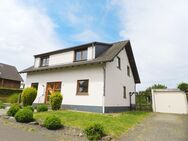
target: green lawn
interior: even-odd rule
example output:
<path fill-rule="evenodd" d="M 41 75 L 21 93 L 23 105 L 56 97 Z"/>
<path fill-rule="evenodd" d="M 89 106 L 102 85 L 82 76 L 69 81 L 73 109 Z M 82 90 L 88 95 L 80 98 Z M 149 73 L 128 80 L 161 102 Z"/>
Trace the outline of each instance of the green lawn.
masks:
<path fill-rule="evenodd" d="M 77 127 L 83 129 L 89 125 L 90 124 L 95 123 L 99 123 L 103 125 L 105 130 L 105 133 L 109 134 L 115 137 L 119 137 L 122 133 L 125 133 L 128 129 L 132 127 L 136 124 L 140 122 L 146 117 L 150 114 L 147 112 L 137 112 L 139 111 L 121 113 L 115 114 L 99 114 L 93 113 L 79 112 L 66 110 L 62 110 L 60 111 L 51 111 L 47 112 L 37 113 L 34 114 L 34 118 L 38 120 L 43 120 L 49 115 L 55 115 L 61 118 L 62 123 L 66 126 Z"/>

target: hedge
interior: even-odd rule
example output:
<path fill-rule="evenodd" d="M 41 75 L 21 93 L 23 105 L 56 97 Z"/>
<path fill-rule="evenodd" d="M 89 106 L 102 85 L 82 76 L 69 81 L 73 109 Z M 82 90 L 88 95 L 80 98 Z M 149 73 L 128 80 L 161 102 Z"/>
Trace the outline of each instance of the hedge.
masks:
<path fill-rule="evenodd" d="M 22 89 L 16 89 L 8 88 L 4 88 L 0 87 L 0 100 L 3 102 L 9 102 L 7 101 L 10 96 L 16 93 L 22 93 Z"/>

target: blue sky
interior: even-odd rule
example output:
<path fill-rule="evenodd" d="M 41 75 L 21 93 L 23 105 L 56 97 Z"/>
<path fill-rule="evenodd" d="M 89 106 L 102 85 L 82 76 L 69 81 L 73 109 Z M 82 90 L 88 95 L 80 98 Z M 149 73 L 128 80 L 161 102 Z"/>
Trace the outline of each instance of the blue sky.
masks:
<path fill-rule="evenodd" d="M 170 88 L 175 88 L 178 83 L 184 81 L 186 82 L 188 77 L 188 64 L 187 60 L 188 44 L 188 15 L 187 0 L 134 0 L 57 0 L 0 0 L 0 7 L 0 62 L 10 64 L 16 66 L 20 70 L 24 69 L 32 65 L 34 61 L 33 55 L 49 51 L 94 41 L 109 42 L 113 42 L 130 39 L 131 43 L 142 83 L 138 87 L 139 90 L 143 89 L 156 83 L 161 83 L 166 85 Z"/>

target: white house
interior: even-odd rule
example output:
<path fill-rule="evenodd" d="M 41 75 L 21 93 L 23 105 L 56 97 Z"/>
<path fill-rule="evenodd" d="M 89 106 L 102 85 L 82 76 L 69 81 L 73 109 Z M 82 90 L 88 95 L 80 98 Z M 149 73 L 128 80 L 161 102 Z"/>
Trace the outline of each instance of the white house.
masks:
<path fill-rule="evenodd" d="M 50 94 L 55 91 L 60 91 L 63 96 L 62 108 L 72 109 L 84 111 L 98 112 L 103 113 L 124 111 L 129 110 L 130 106 L 135 104 L 135 96 L 130 97 L 130 92 L 136 92 L 136 83 L 140 83 L 140 80 L 131 47 L 130 41 L 123 41 L 119 42 L 113 43 L 108 43 L 94 42 L 81 45 L 73 47 L 40 54 L 34 56 L 35 61 L 33 66 L 21 71 L 21 73 L 27 73 L 26 87 L 34 86 L 38 91 L 37 97 L 34 103 L 48 103 Z"/>

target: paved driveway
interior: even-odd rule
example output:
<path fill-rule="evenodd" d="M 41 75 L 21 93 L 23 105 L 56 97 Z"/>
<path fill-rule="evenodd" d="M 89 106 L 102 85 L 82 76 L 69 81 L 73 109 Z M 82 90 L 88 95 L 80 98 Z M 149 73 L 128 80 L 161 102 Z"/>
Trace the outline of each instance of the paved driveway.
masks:
<path fill-rule="evenodd" d="M 153 115 L 148 118 L 143 122 L 133 129 L 129 131 L 127 135 L 122 136 L 121 141 L 188 141 L 188 115 L 167 114 L 154 113 L 153 114 Z"/>

